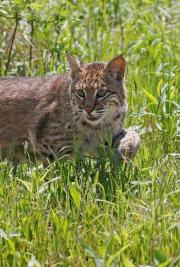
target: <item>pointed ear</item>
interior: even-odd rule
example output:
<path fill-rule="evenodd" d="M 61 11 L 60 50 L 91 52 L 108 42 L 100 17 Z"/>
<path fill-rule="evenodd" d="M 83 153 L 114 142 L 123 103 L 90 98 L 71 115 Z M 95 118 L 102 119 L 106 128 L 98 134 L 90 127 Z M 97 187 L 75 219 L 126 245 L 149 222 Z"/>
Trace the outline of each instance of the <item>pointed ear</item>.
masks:
<path fill-rule="evenodd" d="M 71 75 L 72 79 L 78 79 L 81 71 L 82 71 L 80 65 L 79 61 L 70 54 L 71 53 L 66 52 L 66 56 L 69 63 L 69 64 L 71 71 Z"/>
<path fill-rule="evenodd" d="M 105 74 L 112 77 L 113 78 L 118 81 L 123 79 L 125 71 L 126 63 L 126 62 L 122 55 L 120 55 L 114 58 L 106 64 L 105 69 Z"/>

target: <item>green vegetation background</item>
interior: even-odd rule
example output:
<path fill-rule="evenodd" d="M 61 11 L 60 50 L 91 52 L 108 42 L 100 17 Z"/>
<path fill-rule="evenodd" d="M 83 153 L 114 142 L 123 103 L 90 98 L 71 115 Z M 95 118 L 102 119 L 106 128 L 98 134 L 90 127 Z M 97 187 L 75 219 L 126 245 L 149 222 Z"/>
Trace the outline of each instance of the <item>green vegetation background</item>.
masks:
<path fill-rule="evenodd" d="M 66 49 L 86 62 L 106 61 L 119 54 L 123 53 L 128 62 L 126 82 L 129 102 L 129 113 L 126 120 L 126 126 L 135 125 L 142 139 L 141 149 L 134 161 L 128 166 L 123 165 L 113 166 L 111 155 L 96 162 L 88 159 L 78 158 L 70 162 L 56 161 L 45 170 L 40 163 L 34 164 L 29 161 L 18 166 L 16 172 L 8 161 L 0 161 L 0 266 L 122 266 L 126 267 L 137 266 L 178 266 L 180 261 L 179 216 L 180 200 L 178 160 L 179 87 L 178 58 L 179 13 L 180 7 L 177 1 L 163 0 L 135 0 L 125 1 L 111 0 L 91 1 L 41 0 L 33 1 L 17 0 L 7 1 L 0 0 L 0 76 L 33 76 L 60 73 L 67 68 L 65 53 Z"/>

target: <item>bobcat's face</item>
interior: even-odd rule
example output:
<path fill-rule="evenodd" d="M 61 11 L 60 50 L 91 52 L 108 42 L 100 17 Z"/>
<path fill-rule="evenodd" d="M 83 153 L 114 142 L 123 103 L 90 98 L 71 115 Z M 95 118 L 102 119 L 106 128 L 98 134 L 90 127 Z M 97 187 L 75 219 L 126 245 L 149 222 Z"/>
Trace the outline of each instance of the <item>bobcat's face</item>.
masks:
<path fill-rule="evenodd" d="M 111 120 L 124 114 L 127 108 L 125 91 L 123 84 L 123 73 L 118 68 L 117 63 L 113 66 L 111 66 L 115 63 L 111 61 L 107 64 L 101 63 L 97 63 L 82 65 L 78 65 L 76 70 L 72 68 L 71 100 L 72 108 L 75 114 L 77 119 L 85 121 L 90 124 L 97 124 L 103 120 Z M 121 56 L 121 63 L 125 64 L 124 60 Z M 115 57 L 114 61 L 118 59 Z"/>
<path fill-rule="evenodd" d="M 103 64 L 97 64 L 88 65 L 84 71 L 80 74 L 80 78 L 73 84 L 71 89 L 72 105 L 73 109 L 79 114 L 79 118 L 83 119 L 92 124 L 97 123 L 105 117 L 108 112 L 109 107 L 109 103 L 112 93 L 108 88 L 104 80 L 103 73 L 104 68 Z"/>

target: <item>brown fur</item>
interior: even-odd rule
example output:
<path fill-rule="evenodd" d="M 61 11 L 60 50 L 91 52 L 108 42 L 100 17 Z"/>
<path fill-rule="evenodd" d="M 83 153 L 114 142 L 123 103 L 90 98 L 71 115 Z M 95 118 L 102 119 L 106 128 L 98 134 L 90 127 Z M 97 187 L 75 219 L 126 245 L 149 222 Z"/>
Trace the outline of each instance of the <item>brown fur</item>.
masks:
<path fill-rule="evenodd" d="M 22 159 L 23 151 L 23 144 L 28 142 L 29 151 L 34 152 L 43 159 L 49 158 L 50 159 L 57 155 L 72 153 L 74 139 L 80 143 L 79 147 L 85 154 L 96 155 L 100 143 L 105 143 L 109 135 L 116 136 L 122 131 L 124 115 L 127 109 L 127 104 L 125 88 L 123 84 L 123 78 L 125 67 L 125 62 L 122 57 L 118 57 L 106 64 L 103 63 L 81 64 L 69 54 L 67 55 L 71 71 L 57 77 L 56 76 L 43 78 L 4 78 L 0 79 L 0 147 L 3 154 L 7 154 L 13 144 L 15 147 L 15 159 Z M 121 155 L 129 154 L 135 154 L 139 145 L 139 137 L 135 132 L 134 147 L 130 146 L 133 153 L 128 153 L 120 148 L 121 139 L 116 147 L 117 152 Z M 97 97 L 97 93 L 100 89 L 106 91 L 107 97 Z M 80 97 L 77 93 L 79 89 L 85 93 L 85 97 Z"/>

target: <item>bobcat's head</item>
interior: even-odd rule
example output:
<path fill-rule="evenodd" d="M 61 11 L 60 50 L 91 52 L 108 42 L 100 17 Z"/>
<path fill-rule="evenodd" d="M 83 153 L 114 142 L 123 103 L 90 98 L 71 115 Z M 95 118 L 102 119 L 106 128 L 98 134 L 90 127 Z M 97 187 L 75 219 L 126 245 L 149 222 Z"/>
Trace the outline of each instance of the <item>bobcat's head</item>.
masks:
<path fill-rule="evenodd" d="M 105 64 L 106 63 L 79 64 L 79 61 L 69 54 L 67 52 L 67 58 L 70 66 L 72 79 L 70 91 L 71 95 L 71 102 L 72 108 L 78 120 L 86 121 L 86 123 L 93 124 L 97 124 L 103 120 L 110 121 L 115 118 L 119 118 L 123 119 L 125 113 L 127 109 L 126 94 L 125 89 L 123 83 L 123 79 L 125 70 L 126 62 L 122 56 L 118 56 L 114 58 L 109 62 Z"/>

